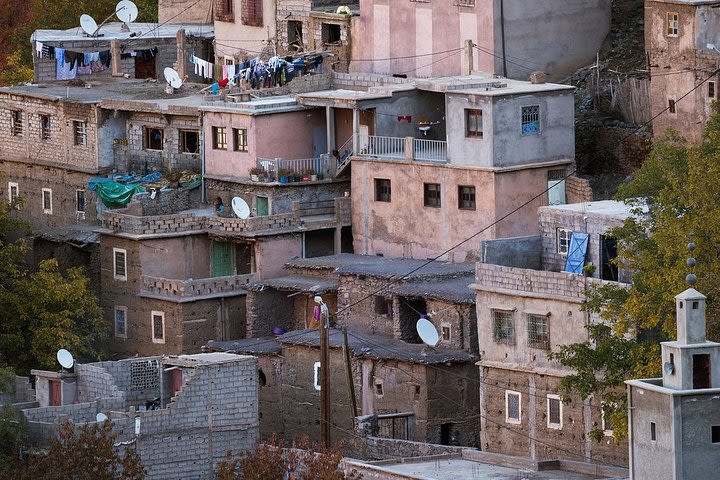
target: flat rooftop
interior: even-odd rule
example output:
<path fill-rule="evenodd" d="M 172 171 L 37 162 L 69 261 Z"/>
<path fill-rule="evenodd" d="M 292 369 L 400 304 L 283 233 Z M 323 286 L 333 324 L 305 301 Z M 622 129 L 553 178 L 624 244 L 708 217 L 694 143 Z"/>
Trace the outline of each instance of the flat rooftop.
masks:
<path fill-rule="evenodd" d="M 415 80 L 416 88 L 420 90 L 452 94 L 470 94 L 480 96 L 498 96 L 540 93 L 554 91 L 573 91 L 575 87 L 566 85 L 551 83 L 539 83 L 535 84 L 528 81 L 520 81 L 499 77 L 489 74 L 476 73 L 466 76 L 442 77 Z"/>
<path fill-rule="evenodd" d="M 214 38 L 214 24 L 187 24 L 183 23 L 173 24 L 143 23 L 127 23 L 128 30 L 124 28 L 125 24 L 121 22 L 105 23 L 99 30 L 97 36 L 88 36 L 79 26 L 65 30 L 59 30 L 39 29 L 32 33 L 31 41 L 39 41 L 45 43 L 78 41 L 79 42 L 109 42 L 113 40 L 125 40 L 132 39 L 133 44 L 139 44 L 154 39 L 174 39 L 179 30 L 184 29 L 187 36 L 196 36 L 208 38 Z"/>
<path fill-rule="evenodd" d="M 604 200 L 606 201 L 587 202 L 539 207 L 538 212 L 542 212 L 546 211 L 551 212 L 555 211 L 562 212 L 570 212 L 580 214 L 584 214 L 624 219 L 638 216 L 632 211 L 637 209 L 638 206 L 612 200 Z M 647 213 L 647 208 L 642 206 L 643 211 Z"/>

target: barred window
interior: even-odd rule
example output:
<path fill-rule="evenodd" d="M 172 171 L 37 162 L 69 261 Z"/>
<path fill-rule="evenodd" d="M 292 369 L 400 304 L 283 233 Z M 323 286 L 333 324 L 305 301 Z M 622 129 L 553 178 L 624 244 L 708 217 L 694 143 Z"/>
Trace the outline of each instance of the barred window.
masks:
<path fill-rule="evenodd" d="M 127 336 L 127 307 L 123 306 L 116 306 L 114 310 L 115 316 L 115 337 L 126 338 Z"/>
<path fill-rule="evenodd" d="M 529 314 L 527 317 L 528 343 L 528 347 L 550 350 L 549 324 L 549 320 L 547 316 Z"/>
<path fill-rule="evenodd" d="M 74 133 L 74 145 L 79 146 L 87 146 L 87 123 L 84 121 L 73 121 Z"/>
<path fill-rule="evenodd" d="M 475 7 L 475 0 L 455 0 L 454 4 L 455 6 L 468 7 Z"/>
<path fill-rule="evenodd" d="M 11 111 L 11 134 L 14 136 L 22 136 L 23 130 L 23 111 Z"/>
<path fill-rule="evenodd" d="M 563 405 L 560 396 L 556 395 L 549 394 L 547 397 L 547 424 L 548 428 L 557 429 L 562 429 L 562 413 Z"/>
<path fill-rule="evenodd" d="M 127 280 L 127 272 L 126 251 L 125 249 L 113 248 L 113 261 L 114 277 L 116 280 L 120 280 L 124 281 Z"/>
<path fill-rule="evenodd" d="M 474 137 L 483 138 L 483 127 L 482 110 L 478 109 L 465 109 L 466 117 L 466 137 Z"/>
<path fill-rule="evenodd" d="M 540 123 L 539 106 L 535 105 L 536 106 L 530 106 L 522 107 L 521 111 L 522 127 L 522 135 L 527 135 L 540 134 Z"/>
<path fill-rule="evenodd" d="M 164 312 L 158 311 L 151 311 L 152 331 L 152 339 L 153 343 L 165 343 L 165 316 Z"/>
<path fill-rule="evenodd" d="M 51 117 L 48 115 L 42 115 L 42 113 L 39 117 L 41 126 L 40 135 L 41 140 L 46 140 L 50 139 L 51 135 Z"/>
<path fill-rule="evenodd" d="M 678 13 L 674 12 L 668 12 L 667 15 L 666 31 L 668 36 L 674 37 L 678 36 L 679 18 Z"/>
<path fill-rule="evenodd" d="M 515 335 L 513 315 L 512 311 L 492 310 L 493 326 L 493 335 L 495 342 L 500 343 L 511 344 L 515 344 Z"/>
<path fill-rule="evenodd" d="M 506 422 L 508 423 L 521 424 L 521 394 L 518 392 L 506 390 L 505 395 L 506 406 L 505 404 Z"/>
<path fill-rule="evenodd" d="M 441 188 L 440 184 L 430 183 L 424 183 L 424 206 L 431 207 L 441 207 Z"/>
<path fill-rule="evenodd" d="M 144 360 L 131 363 L 131 383 L 130 387 L 131 391 L 137 391 L 155 388 L 159 386 L 158 379 L 158 360 Z"/>
<path fill-rule="evenodd" d="M 458 186 L 458 208 L 465 210 L 476 210 L 476 190 L 474 186 Z"/>

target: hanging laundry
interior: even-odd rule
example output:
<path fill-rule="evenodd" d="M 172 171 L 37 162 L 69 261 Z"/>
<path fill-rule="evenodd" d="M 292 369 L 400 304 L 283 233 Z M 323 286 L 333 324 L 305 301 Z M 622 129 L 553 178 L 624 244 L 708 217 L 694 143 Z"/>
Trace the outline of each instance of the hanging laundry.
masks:
<path fill-rule="evenodd" d="M 36 56 L 40 58 L 42 57 L 44 44 L 41 42 L 37 41 L 36 40 L 35 45 Z"/>

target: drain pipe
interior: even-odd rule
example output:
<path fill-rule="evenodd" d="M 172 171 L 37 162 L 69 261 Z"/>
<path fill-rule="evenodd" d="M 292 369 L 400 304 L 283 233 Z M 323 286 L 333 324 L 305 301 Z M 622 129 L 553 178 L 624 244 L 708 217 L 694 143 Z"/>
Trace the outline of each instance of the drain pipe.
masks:
<path fill-rule="evenodd" d="M 500 0 L 500 10 L 501 30 L 502 52 L 503 72 L 503 76 L 507 79 L 507 72 L 506 51 L 505 30 L 504 7 L 504 0 Z"/>

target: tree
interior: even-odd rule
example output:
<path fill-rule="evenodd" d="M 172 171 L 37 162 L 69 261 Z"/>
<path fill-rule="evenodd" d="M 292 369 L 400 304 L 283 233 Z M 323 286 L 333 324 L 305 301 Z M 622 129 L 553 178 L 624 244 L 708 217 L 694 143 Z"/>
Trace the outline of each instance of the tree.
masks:
<path fill-rule="evenodd" d="M 63 480 L 67 479 L 80 480 L 144 480 L 145 471 L 138 455 L 133 448 L 125 447 L 121 453 L 116 446 L 117 436 L 112 430 L 113 425 L 110 420 L 100 423 L 86 424 L 79 428 L 69 422 L 64 422 L 60 427 L 58 436 L 53 439 L 47 452 L 30 456 L 26 464 L 15 471 L 16 480 Z"/>
<path fill-rule="evenodd" d="M 103 354 L 109 333 L 109 326 L 102 320 L 102 313 L 96 296 L 89 287 L 89 282 L 81 269 L 71 268 L 65 273 L 60 272 L 56 259 L 42 261 L 38 272 L 31 272 L 23 262 L 28 249 L 25 238 L 14 241 L 7 241 L 12 233 L 26 228 L 24 224 L 14 219 L 12 213 L 16 207 L 0 201 L 0 366 L 7 365 L 20 374 L 27 374 L 31 368 L 55 369 L 56 365 L 55 354 L 59 347 L 70 349 L 80 360 L 99 360 Z"/>
<path fill-rule="evenodd" d="M 715 106 L 715 113 L 708 123 L 702 141 L 692 145 L 671 131 L 655 142 L 650 155 L 631 181 L 619 188 L 618 198 L 636 206 L 647 205 L 647 215 L 629 219 L 620 227 L 611 232 L 618 241 L 618 257 L 615 261 L 623 268 L 633 272 L 633 282 L 629 289 L 616 285 L 608 285 L 588 294 L 585 308 L 600 313 L 608 325 L 590 327 L 590 342 L 563 347 L 554 357 L 562 364 L 575 369 L 576 373 L 565 378 L 561 386 L 568 392 L 579 393 L 583 399 L 592 394 L 609 394 L 621 403 L 613 418 L 619 421 L 626 415 L 623 379 L 656 377 L 661 375 L 659 341 L 676 339 L 675 296 L 687 288 L 685 277 L 692 270 L 698 277 L 696 288 L 708 297 L 707 307 L 708 339 L 720 340 L 720 305 L 717 301 L 720 288 L 720 258 L 717 253 L 717 246 L 720 242 L 720 189 L 717 184 L 720 173 L 720 117 Z M 698 261 L 695 267 L 688 266 L 687 259 L 692 256 Z M 691 253 L 687 246 L 691 241 L 697 245 Z M 595 377 L 594 372 L 603 373 L 602 380 Z M 621 435 L 625 433 L 622 429 L 615 429 Z"/>

